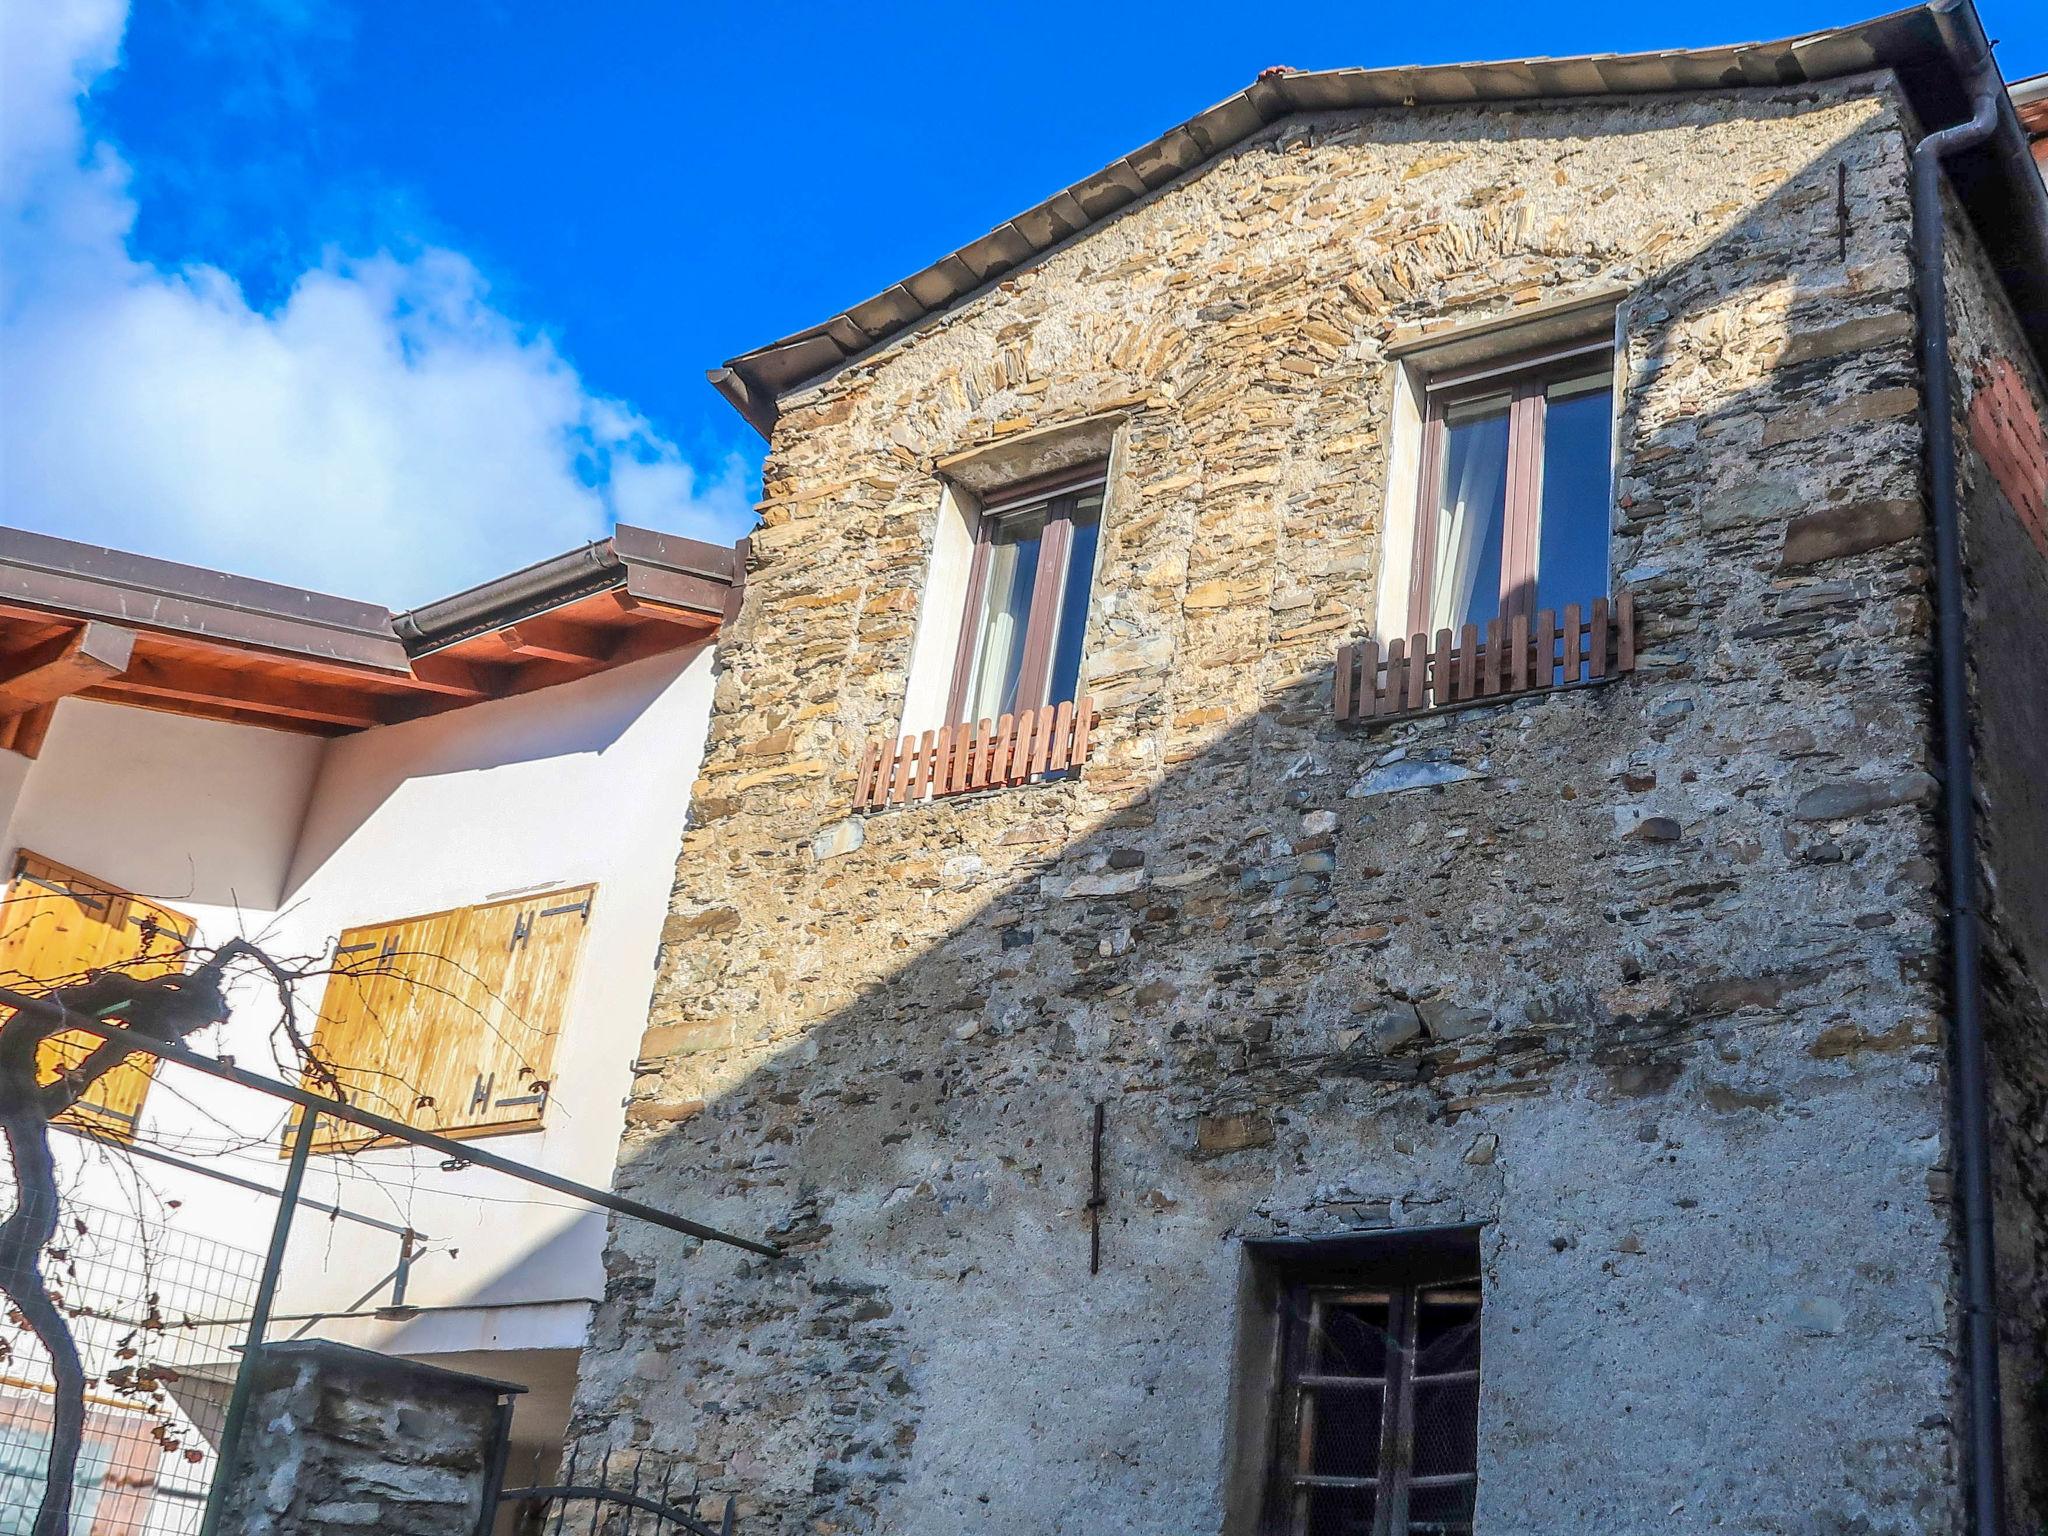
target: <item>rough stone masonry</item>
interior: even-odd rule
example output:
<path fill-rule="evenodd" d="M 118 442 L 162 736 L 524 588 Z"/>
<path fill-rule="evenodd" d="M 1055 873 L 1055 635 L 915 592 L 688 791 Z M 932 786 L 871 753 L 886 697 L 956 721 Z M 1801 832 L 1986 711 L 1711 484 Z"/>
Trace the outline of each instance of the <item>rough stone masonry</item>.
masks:
<path fill-rule="evenodd" d="M 266 1345 L 253 1369 L 251 1412 L 235 1468 L 229 1477 L 221 1530 L 241 1536 L 474 1536 L 488 1525 L 509 1417 L 499 1405 L 523 1388 L 321 1340 L 303 1340 Z"/>
<path fill-rule="evenodd" d="M 621 1224 L 584 1367 L 575 1430 L 589 1445 L 638 1446 L 737 1496 L 748 1533 L 1210 1533 L 1224 1528 L 1243 1239 L 1480 1223 L 1484 1279 L 1480 1532 L 1945 1533 L 1957 1520 L 1954 1290 L 1926 577 L 1906 183 L 1910 125 L 1886 76 L 1815 87 L 1497 107 L 1388 109 L 1287 119 L 903 339 L 783 403 L 741 617 L 730 632 L 618 1177 L 628 1192 L 732 1226 L 771 1225 L 788 1256 L 765 1263 Z M 1330 653 L 1371 628 L 1381 562 L 1393 338 L 1621 288 L 1613 570 L 1640 613 L 1641 665 L 1628 680 L 1352 732 L 1331 718 Z M 936 461 L 1014 433 L 1118 419 L 1086 652 L 1101 745 L 1081 776 L 849 819 L 858 747 L 896 729 L 941 496 Z M 1101 1274 L 1087 1271 L 1091 1108 L 1107 1103 Z"/>

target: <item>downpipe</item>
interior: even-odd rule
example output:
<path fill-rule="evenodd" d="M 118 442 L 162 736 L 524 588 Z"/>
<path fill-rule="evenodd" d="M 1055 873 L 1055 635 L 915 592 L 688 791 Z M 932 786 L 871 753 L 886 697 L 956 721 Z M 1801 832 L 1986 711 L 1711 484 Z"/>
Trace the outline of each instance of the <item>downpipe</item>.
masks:
<path fill-rule="evenodd" d="M 1997 97 L 1983 85 L 1970 121 L 1925 136 L 1912 152 L 1912 236 L 1921 378 L 1926 404 L 1926 448 L 1936 567 L 1936 651 L 1943 768 L 1943 809 L 1954 1005 L 1951 1089 L 1957 1144 L 1958 1192 L 1962 1205 L 1968 1495 L 1974 1536 L 2003 1536 L 2004 1487 L 1986 1054 L 1983 1031 L 1973 769 L 1969 730 L 1966 625 L 1945 269 L 1945 217 L 1941 196 L 1943 158 L 1991 138 L 1997 123 Z"/>

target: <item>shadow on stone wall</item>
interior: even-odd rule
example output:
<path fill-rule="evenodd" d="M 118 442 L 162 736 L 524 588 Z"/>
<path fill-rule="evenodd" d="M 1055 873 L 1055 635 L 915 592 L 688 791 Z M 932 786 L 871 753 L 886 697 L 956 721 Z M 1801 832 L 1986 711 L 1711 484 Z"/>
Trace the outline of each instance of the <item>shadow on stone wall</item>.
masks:
<path fill-rule="evenodd" d="M 767 781 L 723 802 L 686 842 L 665 973 L 618 1181 L 636 1195 L 742 1231 L 768 1224 L 787 1256 L 769 1263 L 618 1226 L 573 1428 L 588 1445 L 638 1446 L 739 1497 L 748 1532 L 1215 1530 L 1228 1432 L 1238 1237 L 1485 1222 L 1488 1320 L 1481 1507 L 1497 1529 L 1691 1529 L 1748 1517 L 1754 1530 L 1938 1529 L 1951 1500 L 1949 1425 L 1949 1248 L 1926 630 L 1902 143 L 1882 129 L 1834 145 L 1705 248 L 1634 277 L 1614 559 L 1641 612 L 1642 669 L 1628 680 L 1348 734 L 1330 721 L 1328 666 L 1308 666 L 1206 738 L 1175 724 L 1202 615 L 1191 615 L 1150 676 L 1115 679 L 1102 756 L 1081 779 L 889 812 L 840 829 L 851 782 Z M 777 643 L 776 578 L 755 584 L 729 662 L 742 671 Z M 1103 1273 L 1088 1273 L 1090 1132 L 1093 1104 L 1107 1103 Z M 1837 164 L 1848 162 L 1848 222 L 1839 233 Z"/>

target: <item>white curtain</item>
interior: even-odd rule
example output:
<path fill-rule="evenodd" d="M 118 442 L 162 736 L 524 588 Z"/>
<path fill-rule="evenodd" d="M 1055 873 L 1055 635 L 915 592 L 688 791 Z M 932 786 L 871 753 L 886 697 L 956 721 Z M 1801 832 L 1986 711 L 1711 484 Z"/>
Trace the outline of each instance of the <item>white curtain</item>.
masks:
<path fill-rule="evenodd" d="M 1508 448 L 1508 414 L 1504 411 L 1472 421 L 1447 426 L 1445 433 L 1446 472 L 1437 521 L 1436 562 L 1429 611 L 1430 630 L 1460 627 L 1472 612 L 1474 589 L 1489 544 L 1498 548 L 1505 503 L 1505 471 Z M 1490 564 L 1491 579 L 1498 580 L 1500 569 L 1497 561 Z"/>
<path fill-rule="evenodd" d="M 1007 608 L 991 614 L 986 623 L 972 694 L 968 702 L 967 719 L 998 718 L 1006 706 L 1006 696 L 1014 685 L 1022 639 L 1020 632 L 1021 616 Z"/>
<path fill-rule="evenodd" d="M 1027 543 L 998 543 L 991 547 L 981 633 L 967 701 L 967 720 L 996 719 L 1013 705 L 1036 562 L 1037 539 Z M 1027 553 L 1033 558 L 1027 561 L 1020 557 Z"/>

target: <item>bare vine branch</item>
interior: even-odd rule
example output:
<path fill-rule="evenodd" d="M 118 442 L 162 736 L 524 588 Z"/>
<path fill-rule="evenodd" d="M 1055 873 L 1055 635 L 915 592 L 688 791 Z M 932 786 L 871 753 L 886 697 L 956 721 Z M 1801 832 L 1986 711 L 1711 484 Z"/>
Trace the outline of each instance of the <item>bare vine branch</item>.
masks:
<path fill-rule="evenodd" d="M 355 1095 L 390 1104 L 395 1114 L 432 1106 L 432 1099 L 394 1073 L 329 1061 L 303 1027 L 297 988 L 318 976 L 399 974 L 410 986 L 479 1012 L 472 1000 L 396 965 L 405 958 L 429 958 L 479 983 L 492 1002 L 505 1003 L 482 979 L 446 956 L 381 955 L 372 960 L 330 964 L 323 958 L 281 959 L 241 936 L 209 949 L 184 942 L 162 947 L 148 936 L 144 954 L 128 962 L 56 979 L 3 978 L 14 997 L 31 999 L 0 1023 L 0 1132 L 11 1155 L 17 1184 L 17 1205 L 0 1224 L 0 1290 L 12 1304 L 13 1315 L 49 1353 L 54 1387 L 53 1423 L 42 1502 L 29 1536 L 66 1536 L 70 1525 L 72 1478 L 84 1437 L 86 1371 L 63 1304 L 44 1269 L 45 1257 L 64 1263 L 64 1250 L 52 1248 L 59 1222 L 58 1184 L 50 1137 L 52 1123 L 81 1105 L 99 1082 L 137 1053 L 127 1035 L 171 1045 L 229 1019 L 226 989 L 235 974 L 256 974 L 276 997 L 281 1031 L 291 1060 L 276 1063 L 311 1087 L 346 1103 Z M 38 1060 L 49 1041 L 74 1030 L 80 1017 L 120 1026 L 45 1083 Z M 106 1385 L 125 1395 L 154 1401 L 169 1378 L 138 1356 L 138 1364 L 109 1374 Z M 404 1106 L 364 1081 L 382 1077 L 413 1095 Z M 127 966 L 190 965 L 180 972 L 136 976 Z M 521 1062 L 522 1076 L 547 1088 L 529 1064 Z M 157 1437 L 167 1451 L 177 1449 L 164 1426 Z M 362 1150 L 337 1144 L 337 1153 Z"/>
<path fill-rule="evenodd" d="M 42 1269 L 43 1253 L 56 1235 L 59 1211 L 55 1163 L 50 1142 L 50 1124 L 133 1052 L 116 1038 L 107 1039 L 47 1086 L 38 1081 L 37 1058 L 42 1044 L 65 1031 L 71 1015 L 120 1020 L 124 1028 L 163 1043 L 175 1043 L 196 1030 L 228 1017 L 221 976 L 230 960 L 217 953 L 192 971 L 140 980 L 113 970 L 47 993 L 47 1008 L 18 1008 L 0 1030 L 0 1130 L 12 1159 L 17 1189 L 16 1209 L 0 1222 L 0 1289 L 51 1358 L 54 1392 L 53 1421 L 44 1492 L 31 1536 L 66 1536 L 70 1523 L 72 1472 L 80 1456 L 85 1416 L 85 1374 L 80 1352 Z"/>

